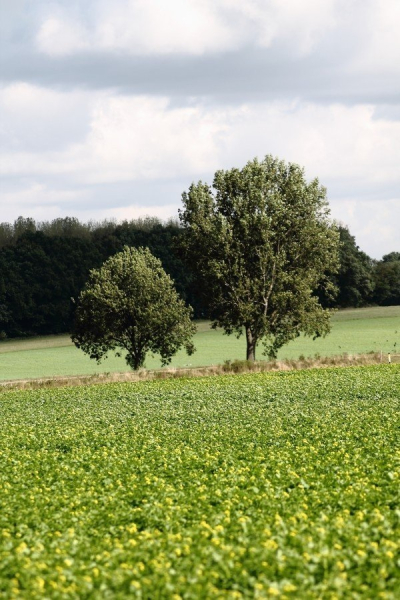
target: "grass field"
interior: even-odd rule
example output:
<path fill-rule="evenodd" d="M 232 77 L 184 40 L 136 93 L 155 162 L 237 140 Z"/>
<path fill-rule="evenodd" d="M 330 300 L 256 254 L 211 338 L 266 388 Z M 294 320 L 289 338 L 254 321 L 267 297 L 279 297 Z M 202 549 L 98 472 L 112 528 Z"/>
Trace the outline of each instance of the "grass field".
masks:
<path fill-rule="evenodd" d="M 125 598 L 186 600 L 219 599 L 396 599 L 400 597 L 399 560 L 399 386 L 400 364 L 379 366 L 117 384 L 33 391 L 3 392 L 0 397 L 0 597 L 8 599 L 54 599 Z"/>
<path fill-rule="evenodd" d="M 345 310 L 337 312 L 332 319 L 333 326 L 331 334 L 323 339 L 300 338 L 289 344 L 279 352 L 279 358 L 297 359 L 300 355 L 313 356 L 318 353 L 322 356 L 330 356 L 345 353 L 354 354 L 372 351 L 395 352 L 400 346 L 400 306 Z M 71 343 L 69 336 L 51 336 L 24 340 L 8 340 L 0 342 L 0 380 L 24 379 L 60 375 L 79 375 L 128 370 L 125 361 L 111 356 L 99 365 L 92 361 Z M 194 367 L 215 364 L 222 364 L 225 360 L 245 359 L 245 339 L 225 336 L 221 331 L 211 330 L 208 322 L 199 322 L 195 342 L 197 352 L 189 358 L 183 351 L 175 356 L 171 365 L 178 367 L 190 366 Z M 146 361 L 146 367 L 152 369 L 160 367 L 160 359 L 149 355 Z M 262 359 L 262 348 L 259 348 L 257 358 Z"/>

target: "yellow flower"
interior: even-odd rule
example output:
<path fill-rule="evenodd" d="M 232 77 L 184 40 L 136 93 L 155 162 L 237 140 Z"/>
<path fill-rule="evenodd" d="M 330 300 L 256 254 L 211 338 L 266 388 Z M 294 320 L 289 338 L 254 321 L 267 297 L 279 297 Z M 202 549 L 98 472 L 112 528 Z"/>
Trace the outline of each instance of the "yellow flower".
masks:
<path fill-rule="evenodd" d="M 40 589 L 38 590 L 43 590 L 45 585 L 45 580 L 42 578 L 38 577 L 35 579 L 36 587 Z"/>
<path fill-rule="evenodd" d="M 280 591 L 276 588 L 271 586 L 270 588 L 269 586 L 268 593 L 272 596 L 278 596 L 280 595 Z"/>
<path fill-rule="evenodd" d="M 339 550 L 343 549 L 342 548 L 341 544 L 335 543 L 334 546 L 335 549 Z"/>
<path fill-rule="evenodd" d="M 285 592 L 289 592 L 296 591 L 297 587 L 291 583 L 288 583 L 284 585 L 283 589 Z"/>
<path fill-rule="evenodd" d="M 269 539 L 263 544 L 265 548 L 273 550 L 276 550 L 278 547 L 278 545 L 276 541 L 272 539 Z"/>
<path fill-rule="evenodd" d="M 141 586 L 139 582 L 137 581 L 132 581 L 131 580 L 130 587 L 134 589 L 139 590 Z"/>

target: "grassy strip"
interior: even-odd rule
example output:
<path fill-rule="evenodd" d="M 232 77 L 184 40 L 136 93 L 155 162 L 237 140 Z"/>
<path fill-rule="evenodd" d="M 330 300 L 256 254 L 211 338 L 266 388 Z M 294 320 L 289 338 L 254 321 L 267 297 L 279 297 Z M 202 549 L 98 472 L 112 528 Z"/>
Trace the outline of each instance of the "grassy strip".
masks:
<path fill-rule="evenodd" d="M 307 358 L 266 361 L 258 361 L 254 362 L 237 360 L 227 361 L 222 365 L 194 368 L 166 368 L 155 370 L 142 369 L 137 372 L 103 373 L 86 376 L 56 377 L 5 381 L 0 381 L 0 392 L 9 389 L 35 389 L 120 382 L 130 382 L 163 379 L 213 376 L 234 373 L 270 372 L 331 367 L 361 366 L 380 364 L 388 361 L 386 355 L 371 352 L 367 354 L 353 355 L 344 354 L 337 356 Z M 393 363 L 400 362 L 400 355 L 393 355 L 391 359 Z"/>
<path fill-rule="evenodd" d="M 395 307 L 379 307 L 338 311 L 332 318 L 332 333 L 326 337 L 315 340 L 301 336 L 281 349 L 278 355 L 278 361 L 297 360 L 302 356 L 313 357 L 317 354 L 324 357 L 331 356 L 335 357 L 346 353 L 353 356 L 374 352 L 393 353 L 400 348 L 400 306 Z M 0 341 L 0 381 L 31 379 L 48 379 L 54 376 L 90 376 L 105 373 L 120 373 L 127 370 L 125 360 L 111 355 L 99 365 L 74 346 L 68 335 L 39 338 Z M 213 365 L 221 365 L 228 361 L 242 360 L 245 355 L 245 339 L 224 335 L 222 331 L 210 329 L 210 322 L 200 321 L 196 323 L 198 329 L 194 341 L 197 351 L 189 358 L 184 351 L 180 351 L 172 360 L 171 367 L 177 369 L 207 367 Z M 146 369 L 157 370 L 161 367 L 160 358 L 149 354 L 146 360 Z M 262 358 L 262 345 L 257 351 L 257 358 Z"/>

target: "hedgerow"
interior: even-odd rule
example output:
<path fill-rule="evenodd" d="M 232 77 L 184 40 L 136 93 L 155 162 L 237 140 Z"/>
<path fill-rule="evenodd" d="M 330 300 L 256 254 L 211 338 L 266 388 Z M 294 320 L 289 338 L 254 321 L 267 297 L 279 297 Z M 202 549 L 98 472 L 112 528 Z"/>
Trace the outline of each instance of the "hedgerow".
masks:
<path fill-rule="evenodd" d="M 379 366 L 170 380 L 3 393 L 0 399 L 0 596 L 7 598 L 135 598 L 152 599 L 327 598 L 399 598 L 399 571 L 399 365 Z"/>

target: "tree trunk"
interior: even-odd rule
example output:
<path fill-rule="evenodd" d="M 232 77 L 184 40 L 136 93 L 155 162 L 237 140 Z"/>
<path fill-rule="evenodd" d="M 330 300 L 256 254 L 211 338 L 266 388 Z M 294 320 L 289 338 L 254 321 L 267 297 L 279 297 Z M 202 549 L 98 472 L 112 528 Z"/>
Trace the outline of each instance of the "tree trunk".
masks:
<path fill-rule="evenodd" d="M 255 357 L 256 345 L 257 341 L 255 335 L 254 337 L 250 329 L 251 328 L 246 327 L 246 331 L 247 353 L 247 360 L 250 361 L 255 361 Z"/>

